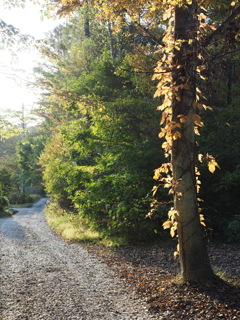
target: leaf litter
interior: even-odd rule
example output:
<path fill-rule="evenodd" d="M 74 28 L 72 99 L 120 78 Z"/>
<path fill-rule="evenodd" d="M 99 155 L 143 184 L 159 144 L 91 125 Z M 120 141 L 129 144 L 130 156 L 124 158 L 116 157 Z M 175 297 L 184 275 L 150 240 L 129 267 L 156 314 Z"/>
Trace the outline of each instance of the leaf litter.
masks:
<path fill-rule="evenodd" d="M 217 284 L 210 286 L 202 286 L 195 284 L 179 284 L 176 279 L 179 271 L 178 263 L 173 256 L 175 249 L 171 247 L 163 248 L 156 246 L 130 246 L 118 248 L 107 248 L 101 245 L 87 244 L 82 245 L 91 253 L 95 255 L 103 261 L 114 270 L 121 279 L 131 285 L 147 303 L 149 312 L 161 315 L 161 313 L 167 314 L 166 319 L 230 319 L 240 319 L 240 246 L 236 244 L 229 244 L 213 245 L 209 247 L 209 257 L 215 273 L 224 280 Z"/>

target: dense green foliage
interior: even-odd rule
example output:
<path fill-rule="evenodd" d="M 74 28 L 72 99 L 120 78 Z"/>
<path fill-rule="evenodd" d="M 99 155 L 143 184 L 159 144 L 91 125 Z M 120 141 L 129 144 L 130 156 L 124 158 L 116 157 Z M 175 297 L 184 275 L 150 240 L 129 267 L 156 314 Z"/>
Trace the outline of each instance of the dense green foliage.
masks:
<path fill-rule="evenodd" d="M 4 196 L 0 196 L 0 213 L 2 211 L 9 206 L 9 202 L 7 198 L 7 197 Z"/>
<path fill-rule="evenodd" d="M 16 124 L 14 128 L 7 128 L 5 134 L 0 143 L 0 195 L 8 198 L 11 203 L 15 203 L 34 202 L 30 194 L 42 194 L 43 190 L 43 186 L 41 184 L 42 180 L 42 176 L 39 165 L 37 164 L 39 156 L 43 148 L 44 136 L 39 131 L 39 127 L 29 127 L 23 134 L 20 124 L 19 124 L 18 128 Z M 15 115 L 10 113 L 8 116 L 13 118 Z"/>
<path fill-rule="evenodd" d="M 41 157 L 41 163 L 44 168 L 44 177 L 46 190 L 64 206 L 73 206 L 82 217 L 86 218 L 99 230 L 105 234 L 121 235 L 129 239 L 140 240 L 154 238 L 161 227 L 161 222 L 159 217 L 154 221 L 145 218 L 151 201 L 152 176 L 158 162 L 163 156 L 160 152 L 158 137 L 158 127 L 154 120 L 157 116 L 156 111 L 157 102 L 152 99 L 152 82 L 147 87 L 143 86 L 144 77 L 135 75 L 129 66 L 123 51 L 114 60 L 106 46 L 107 40 L 107 33 L 101 43 L 96 37 L 92 39 L 80 38 L 77 43 L 73 37 L 73 42 L 67 45 L 74 48 L 66 55 L 58 52 L 58 57 L 53 64 L 58 68 L 57 72 L 48 74 L 43 70 L 38 70 L 44 77 L 44 81 L 51 81 L 51 87 L 47 84 L 50 95 L 42 101 L 42 108 L 48 118 L 45 123 L 47 130 L 51 128 L 52 134 Z M 81 21 L 76 21 L 66 28 L 75 36 L 81 25 Z M 82 52 L 86 45 L 90 46 L 88 53 L 88 70 L 85 70 L 86 64 L 86 53 Z M 57 94 L 60 101 L 49 104 L 56 96 L 56 91 L 60 91 L 64 96 Z M 62 46 L 59 42 L 57 47 L 64 47 L 64 35 L 65 29 L 62 29 Z M 76 65 L 78 69 L 78 74 L 67 71 Z M 94 46 L 98 46 L 98 52 L 94 52 Z M 62 76 L 66 78 L 66 82 L 62 82 Z M 60 87 L 58 80 L 61 76 Z M 56 119 L 56 108 L 58 119 Z"/>
<path fill-rule="evenodd" d="M 7 169 L 3 168 L 4 169 L 0 169 L 0 195 L 2 196 L 6 196 L 10 193 L 12 185 L 11 176 L 11 175 Z"/>
<path fill-rule="evenodd" d="M 151 240 L 165 237 L 161 225 L 166 217 L 167 207 L 171 206 L 165 189 L 158 191 L 157 196 L 162 204 L 152 219 L 146 218 L 152 202 L 153 172 L 159 165 L 165 161 L 158 135 L 159 129 L 157 120 L 160 116 L 156 110 L 159 101 L 153 99 L 154 84 L 151 80 L 151 74 L 158 59 L 153 38 L 140 34 L 134 26 L 126 25 L 119 31 L 113 32 L 111 23 L 98 22 L 94 18 L 94 12 L 83 10 L 75 14 L 72 21 L 63 26 L 57 27 L 41 50 L 47 59 L 46 64 L 36 68 L 38 83 L 45 91 L 38 109 L 38 114 L 44 118 L 43 127 L 45 134 L 44 149 L 40 157 L 46 191 L 65 208 L 70 208 L 105 236 L 111 235 L 122 236 L 129 240 Z M 207 234 L 215 236 L 219 234 L 232 241 L 238 240 L 239 220 L 240 163 L 239 154 L 239 90 L 237 86 L 239 75 L 238 53 L 225 57 L 220 43 L 208 49 L 210 57 L 218 55 L 224 57 L 210 62 L 206 94 L 209 104 L 214 109 L 205 113 L 205 127 L 201 129 L 200 145 L 203 152 L 210 152 L 216 157 L 221 169 L 212 176 L 202 164 L 201 171 L 202 186 L 199 196 L 205 200 L 202 206 L 208 224 Z M 33 152 L 35 141 L 28 141 L 19 145 L 18 156 L 21 167 L 31 178 L 36 170 L 36 160 L 41 152 Z M 159 28 L 154 31 L 154 37 L 160 39 L 163 31 Z M 229 74 L 229 63 L 235 66 Z M 31 155 L 29 162 L 25 155 Z"/>

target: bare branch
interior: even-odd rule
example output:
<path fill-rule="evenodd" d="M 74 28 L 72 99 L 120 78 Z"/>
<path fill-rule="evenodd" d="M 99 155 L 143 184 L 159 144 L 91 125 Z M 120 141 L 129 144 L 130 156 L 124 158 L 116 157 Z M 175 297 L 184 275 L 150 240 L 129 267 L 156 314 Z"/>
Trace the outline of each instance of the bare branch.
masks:
<path fill-rule="evenodd" d="M 221 34 L 230 22 L 236 18 L 240 13 L 240 6 L 233 11 L 231 15 L 227 17 L 225 21 L 222 22 L 222 23 L 217 29 L 207 36 L 203 42 L 204 45 L 206 45 L 210 44 L 213 39 L 214 41 L 214 38 Z"/>

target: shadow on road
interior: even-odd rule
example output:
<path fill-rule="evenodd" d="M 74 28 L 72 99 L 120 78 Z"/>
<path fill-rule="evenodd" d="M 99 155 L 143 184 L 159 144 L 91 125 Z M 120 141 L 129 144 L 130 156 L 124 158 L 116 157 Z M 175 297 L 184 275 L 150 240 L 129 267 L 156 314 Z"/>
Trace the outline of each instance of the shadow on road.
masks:
<path fill-rule="evenodd" d="M 1 219 L 0 222 L 0 235 L 1 237 L 13 239 L 21 241 L 25 239 L 26 238 L 26 234 L 23 227 L 14 219 L 12 218 L 7 218 L 5 219 Z"/>
<path fill-rule="evenodd" d="M 21 224 L 21 217 L 29 216 L 29 219 L 37 213 L 39 213 L 43 211 L 45 205 L 48 200 L 48 198 L 42 198 L 30 208 L 16 208 L 17 212 L 14 216 L 0 219 L 0 236 L 21 241 L 25 239 L 26 237 L 26 227 L 24 228 Z"/>

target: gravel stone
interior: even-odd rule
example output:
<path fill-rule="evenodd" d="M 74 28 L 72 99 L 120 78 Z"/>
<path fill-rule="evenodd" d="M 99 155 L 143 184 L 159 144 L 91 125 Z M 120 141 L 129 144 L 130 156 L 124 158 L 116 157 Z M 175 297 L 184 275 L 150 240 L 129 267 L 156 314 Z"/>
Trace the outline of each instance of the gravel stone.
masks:
<path fill-rule="evenodd" d="M 47 199 L 43 198 L 31 208 L 18 209 L 18 213 L 12 217 L 0 219 L 0 320 L 103 320 L 139 320 L 162 319 L 166 317 L 150 314 L 147 310 L 146 302 L 140 298 L 126 282 L 120 280 L 114 272 L 105 263 L 90 255 L 80 244 L 67 242 L 51 231 L 45 221 L 43 209 Z"/>

